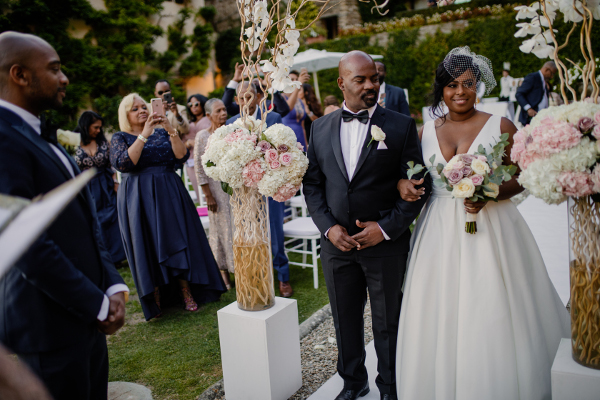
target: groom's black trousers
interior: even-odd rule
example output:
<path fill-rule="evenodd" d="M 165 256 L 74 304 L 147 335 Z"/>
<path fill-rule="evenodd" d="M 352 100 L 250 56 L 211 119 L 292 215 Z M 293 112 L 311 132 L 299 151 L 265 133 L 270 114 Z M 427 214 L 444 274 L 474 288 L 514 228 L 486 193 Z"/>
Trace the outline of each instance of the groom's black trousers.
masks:
<path fill-rule="evenodd" d="M 344 381 L 344 389 L 360 390 L 368 379 L 365 363 L 364 322 L 363 316 L 368 292 L 370 298 L 374 339 L 378 362 L 378 374 L 376 382 L 381 394 L 396 394 L 396 378 L 395 369 L 397 338 L 402 295 L 401 290 L 406 268 L 407 254 L 382 257 L 372 257 L 362 256 L 361 251 L 353 250 L 344 254 L 332 254 L 325 251 L 321 252 L 322 264 L 332 310 L 338 347 L 338 372 Z"/>

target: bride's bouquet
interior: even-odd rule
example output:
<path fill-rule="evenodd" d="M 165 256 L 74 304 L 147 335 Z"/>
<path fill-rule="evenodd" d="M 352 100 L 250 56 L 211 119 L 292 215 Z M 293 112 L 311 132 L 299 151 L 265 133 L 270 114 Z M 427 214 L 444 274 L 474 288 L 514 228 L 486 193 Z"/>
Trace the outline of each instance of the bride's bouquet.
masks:
<path fill-rule="evenodd" d="M 505 149 L 508 144 L 508 133 L 500 135 L 500 141 L 493 146 L 492 151 L 488 154 L 482 144 L 474 154 L 457 154 L 445 165 L 439 163 L 435 168 L 441 178 L 435 180 L 434 184 L 445 188 L 452 193 L 453 198 L 469 199 L 474 202 L 483 201 L 498 201 L 499 188 L 502 183 L 510 180 L 517 170 L 515 166 L 502 166 L 502 160 L 505 154 Z M 476 219 L 477 214 L 467 213 L 465 231 L 474 235 L 477 231 Z M 410 161 L 408 173 L 409 179 L 415 174 L 425 169 L 420 165 L 415 166 Z M 429 161 L 434 166 L 435 154 Z"/>
<path fill-rule="evenodd" d="M 239 118 L 235 123 L 218 128 L 210 137 L 202 161 L 205 167 L 206 174 L 211 178 L 222 182 L 222 189 L 231 195 L 233 189 L 238 189 L 244 186 L 257 189 L 262 195 L 270 197 L 279 202 L 284 202 L 293 196 L 299 190 L 304 174 L 308 167 L 308 160 L 302 150 L 302 145 L 297 142 L 296 136 L 292 129 L 282 124 L 276 124 L 260 133 L 260 122 L 250 117 L 245 123 Z"/>

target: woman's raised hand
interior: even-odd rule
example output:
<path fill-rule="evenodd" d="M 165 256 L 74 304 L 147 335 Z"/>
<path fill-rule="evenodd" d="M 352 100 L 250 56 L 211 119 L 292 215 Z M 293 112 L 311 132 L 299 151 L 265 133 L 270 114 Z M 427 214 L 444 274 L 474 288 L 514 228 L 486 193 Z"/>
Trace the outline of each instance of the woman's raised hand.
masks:
<path fill-rule="evenodd" d="M 419 180 L 411 179 L 402 179 L 398 182 L 397 187 L 401 197 L 405 201 L 410 202 L 414 202 L 420 199 L 425 193 L 425 189 L 423 188 L 417 189 L 416 186 L 423 184 L 425 178 Z"/>
<path fill-rule="evenodd" d="M 153 132 L 156 126 L 157 125 L 161 123 L 161 117 L 155 112 L 151 114 L 150 115 L 147 119 L 141 134 L 146 138 L 148 138 Z"/>

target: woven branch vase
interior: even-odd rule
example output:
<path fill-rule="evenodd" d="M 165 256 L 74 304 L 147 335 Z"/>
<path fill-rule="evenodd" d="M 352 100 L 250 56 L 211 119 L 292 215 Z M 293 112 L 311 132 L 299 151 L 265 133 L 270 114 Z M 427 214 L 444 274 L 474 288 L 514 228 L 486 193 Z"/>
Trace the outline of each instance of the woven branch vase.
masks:
<path fill-rule="evenodd" d="M 244 187 L 237 189 L 233 189 L 233 193 L 230 199 L 233 221 L 233 246 L 237 303 L 240 309 L 248 311 L 259 311 L 268 309 L 275 304 L 275 300 L 269 220 L 268 205 L 268 200 L 255 189 Z"/>
<path fill-rule="evenodd" d="M 578 363 L 589 368 L 600 369 L 600 204 L 595 202 L 590 196 L 578 198 L 568 198 L 569 219 L 570 259 L 571 328 L 573 359 Z"/>

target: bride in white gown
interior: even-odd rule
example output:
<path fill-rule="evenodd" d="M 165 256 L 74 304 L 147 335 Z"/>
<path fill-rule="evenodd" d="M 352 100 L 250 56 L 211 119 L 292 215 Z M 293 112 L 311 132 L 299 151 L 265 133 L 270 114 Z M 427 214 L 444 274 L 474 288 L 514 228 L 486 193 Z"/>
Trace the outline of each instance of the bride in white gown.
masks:
<path fill-rule="evenodd" d="M 452 198 L 451 192 L 434 185 L 431 196 L 421 214 L 414 231 L 400 319 L 397 350 L 397 392 L 400 400 L 534 400 L 551 399 L 551 366 L 561 338 L 570 338 L 569 316 L 549 278 L 540 252 L 529 228 L 510 198 L 522 190 L 514 178 L 500 187 L 499 202 L 475 203 Z M 478 111 L 475 106 L 477 82 L 483 80 L 489 92 L 495 85 L 488 60 L 468 52 L 461 56 L 449 55 L 437 70 L 434 91 L 434 106 L 441 118 L 426 124 L 420 132 L 424 161 L 435 155 L 435 163 L 444 163 L 458 153 L 474 153 L 481 144 L 489 151 L 502 132 L 509 132 L 511 145 L 516 128 L 509 120 Z M 413 181 L 404 180 L 399 183 L 399 189 L 404 200 L 412 201 L 421 194 Z M 473 235 L 465 232 L 465 212 L 477 213 L 477 233 Z M 450 112 L 443 117 L 439 106 L 443 100 Z M 440 177 L 432 170 L 432 180 Z M 511 163 L 507 155 L 504 162 Z"/>

